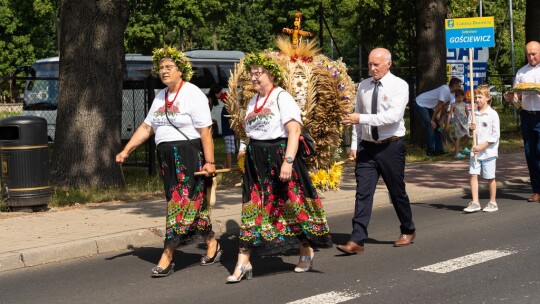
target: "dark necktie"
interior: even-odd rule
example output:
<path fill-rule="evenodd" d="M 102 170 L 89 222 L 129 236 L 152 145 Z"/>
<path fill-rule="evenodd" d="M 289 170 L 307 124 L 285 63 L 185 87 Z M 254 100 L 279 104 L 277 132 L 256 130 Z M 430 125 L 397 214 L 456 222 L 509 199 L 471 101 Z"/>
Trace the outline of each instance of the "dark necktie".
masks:
<path fill-rule="evenodd" d="M 373 81 L 374 85 L 374 89 L 372 95 L 372 99 L 371 114 L 377 114 L 378 96 L 378 88 L 381 82 L 377 81 Z M 374 141 L 377 141 L 379 137 L 378 133 L 378 129 L 377 126 L 371 126 L 371 131 L 372 137 Z"/>

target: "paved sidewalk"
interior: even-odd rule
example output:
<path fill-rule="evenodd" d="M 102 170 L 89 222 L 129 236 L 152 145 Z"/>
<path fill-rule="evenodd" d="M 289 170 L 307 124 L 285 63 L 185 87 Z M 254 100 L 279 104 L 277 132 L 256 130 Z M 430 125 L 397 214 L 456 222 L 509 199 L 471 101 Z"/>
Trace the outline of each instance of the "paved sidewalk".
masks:
<path fill-rule="evenodd" d="M 44 212 L 5 217 L 0 212 L 0 272 L 4 271 L 76 258 L 152 245 L 161 246 L 163 239 L 165 208 L 164 199 L 123 203 L 113 203 L 93 204 Z M 405 176 L 407 191 L 412 203 L 434 201 L 438 198 L 469 193 L 468 161 L 441 161 L 427 163 L 407 164 Z M 328 215 L 347 212 L 352 213 L 354 205 L 355 185 L 352 164 L 348 164 L 344 173 L 340 191 L 323 192 L 323 204 Z M 217 202 L 212 215 L 215 230 L 218 235 L 224 232 L 228 221 L 239 221 L 241 189 L 223 190 L 217 189 Z M 523 153 L 501 155 L 497 162 L 497 180 L 499 188 L 510 187 L 512 182 L 528 182 L 528 174 Z M 390 204 L 385 185 L 381 179 L 375 195 L 374 208 Z M 485 182 L 480 181 L 480 186 L 485 186 Z M 463 206 L 468 203 L 464 199 Z"/>

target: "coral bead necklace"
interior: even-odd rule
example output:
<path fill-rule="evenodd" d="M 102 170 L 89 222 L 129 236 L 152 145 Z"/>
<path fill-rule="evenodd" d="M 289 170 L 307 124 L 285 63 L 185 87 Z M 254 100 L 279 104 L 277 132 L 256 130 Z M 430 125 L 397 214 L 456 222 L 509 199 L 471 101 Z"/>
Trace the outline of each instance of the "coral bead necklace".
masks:
<path fill-rule="evenodd" d="M 273 85 L 271 89 L 266 95 L 266 99 L 265 97 L 263 104 L 259 107 L 258 108 L 258 104 L 260 97 L 260 93 L 258 93 L 256 102 L 255 103 L 254 111 L 255 113 L 259 113 L 264 107 L 268 100 L 268 99 L 272 92 L 275 87 Z"/>
<path fill-rule="evenodd" d="M 169 92 L 168 88 L 166 89 L 165 96 L 165 101 L 167 108 L 170 108 L 174 103 L 179 94 L 179 92 L 182 87 L 184 83 L 184 82 L 182 79 L 180 85 L 176 93 L 176 94 L 172 101 L 169 101 L 168 96 L 168 92 Z"/>

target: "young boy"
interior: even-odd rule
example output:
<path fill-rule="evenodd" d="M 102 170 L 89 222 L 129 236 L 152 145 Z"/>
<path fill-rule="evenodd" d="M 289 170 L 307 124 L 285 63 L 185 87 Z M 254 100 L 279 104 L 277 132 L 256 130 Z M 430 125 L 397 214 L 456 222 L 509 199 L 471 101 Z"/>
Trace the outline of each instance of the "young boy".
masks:
<path fill-rule="evenodd" d="M 475 122 L 472 122 L 472 115 L 469 115 L 469 134 L 472 135 L 472 131 L 476 129 L 476 145 L 473 144 L 470 162 L 470 168 L 471 180 L 470 178 L 472 200 L 464 210 L 466 212 L 474 212 L 482 210 L 479 202 L 478 193 L 478 175 L 482 174 L 483 178 L 488 181 L 489 188 L 490 200 L 483 211 L 489 212 L 498 211 L 496 200 L 496 186 L 495 175 L 500 133 L 500 125 L 498 113 L 490 107 L 491 98 L 488 85 L 479 85 L 475 91 L 475 99 L 477 106 L 475 113 Z M 473 156 L 476 155 L 476 163 Z"/>

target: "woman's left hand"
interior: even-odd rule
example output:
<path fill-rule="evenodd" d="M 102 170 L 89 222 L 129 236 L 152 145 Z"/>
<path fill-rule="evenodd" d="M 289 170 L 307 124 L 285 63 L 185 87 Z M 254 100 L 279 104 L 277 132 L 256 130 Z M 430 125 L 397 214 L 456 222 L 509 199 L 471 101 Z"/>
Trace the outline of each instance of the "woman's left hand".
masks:
<path fill-rule="evenodd" d="M 287 181 L 291 179 L 292 171 L 292 164 L 286 163 L 288 162 L 283 162 L 282 167 L 281 165 L 280 175 L 279 177 L 281 181 Z"/>

